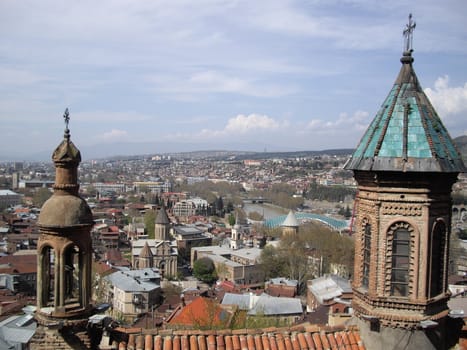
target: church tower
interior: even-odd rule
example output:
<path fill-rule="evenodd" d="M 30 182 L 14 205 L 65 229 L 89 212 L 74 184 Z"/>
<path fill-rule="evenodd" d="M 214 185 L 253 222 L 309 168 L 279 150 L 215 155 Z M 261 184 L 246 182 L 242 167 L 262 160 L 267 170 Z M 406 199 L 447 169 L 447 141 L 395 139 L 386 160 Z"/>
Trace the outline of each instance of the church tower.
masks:
<path fill-rule="evenodd" d="M 81 160 L 80 152 L 70 140 L 70 133 L 68 128 L 69 116 L 67 108 L 64 115 L 66 127 L 63 141 L 58 146 L 53 153 L 52 157 L 56 170 L 56 174 L 53 195 L 44 203 L 38 220 L 39 236 L 37 247 L 38 262 L 37 279 L 37 305 L 36 318 L 40 326 L 50 330 L 59 325 L 58 334 L 67 334 L 67 330 L 75 335 L 70 343 L 71 349 L 87 348 L 85 343 L 81 343 L 76 335 L 77 329 L 85 325 L 92 309 L 91 303 L 91 276 L 92 248 L 90 231 L 93 224 L 93 217 L 90 209 L 85 200 L 79 196 L 78 171 L 78 166 Z M 49 346 L 46 341 L 42 341 L 33 348 L 38 349 Z"/>
<path fill-rule="evenodd" d="M 236 218 L 235 223 L 231 230 L 230 248 L 234 250 L 235 250 L 239 249 L 243 247 L 243 239 L 242 234 L 241 227 L 238 222 L 238 216 L 236 216 Z"/>
<path fill-rule="evenodd" d="M 162 206 L 159 210 L 156 217 L 155 222 L 155 239 L 165 241 L 170 240 L 170 221 L 164 206 Z"/>
<path fill-rule="evenodd" d="M 365 346 L 369 348 L 400 348 L 447 349 L 449 314 L 447 303 L 449 296 L 447 285 L 449 241 L 451 229 L 451 190 L 459 173 L 466 170 L 451 138 L 421 87 L 413 68 L 412 31 L 416 27 L 410 16 L 406 31 L 405 50 L 401 59 L 402 67 L 396 80 L 381 108 L 365 133 L 345 168 L 353 170 L 358 186 L 355 227 L 356 233 L 353 307 Z"/>
<path fill-rule="evenodd" d="M 282 234 L 283 236 L 290 235 L 297 235 L 298 233 L 299 228 L 299 224 L 297 220 L 295 215 L 291 209 L 281 226 L 282 228 Z"/>

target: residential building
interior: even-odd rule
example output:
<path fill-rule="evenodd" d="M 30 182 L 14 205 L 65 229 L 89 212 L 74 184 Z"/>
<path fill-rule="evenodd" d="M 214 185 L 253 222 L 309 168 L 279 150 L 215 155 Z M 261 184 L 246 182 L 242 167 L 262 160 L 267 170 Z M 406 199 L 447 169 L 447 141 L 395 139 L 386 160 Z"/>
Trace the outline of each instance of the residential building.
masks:
<path fill-rule="evenodd" d="M 220 280 L 232 281 L 236 284 L 252 287 L 252 288 L 259 287 L 264 283 L 264 273 L 258 261 L 261 253 L 260 248 L 244 248 L 233 250 L 225 246 L 208 246 L 204 247 L 193 247 L 191 251 L 191 266 L 197 260 L 203 257 L 208 257 L 213 261 Z"/>
<path fill-rule="evenodd" d="M 16 293 L 20 293 L 31 296 L 36 294 L 37 259 L 37 254 L 34 250 L 34 254 L 8 255 L 4 256 L 0 256 L 0 276 L 3 276 L 2 280 L 6 283 L 5 287 Z"/>
<path fill-rule="evenodd" d="M 97 192 L 102 194 L 109 193 L 121 194 L 127 192 L 127 187 L 125 183 L 109 183 L 95 182 L 91 185 L 95 188 Z"/>
<path fill-rule="evenodd" d="M 152 193 L 158 193 L 156 194 L 166 193 L 171 191 L 172 185 L 170 182 L 166 181 L 136 181 L 138 182 L 133 182 L 133 187 L 136 192 L 139 193 L 148 191 Z"/>
<path fill-rule="evenodd" d="M 181 219 L 185 219 L 196 214 L 196 209 L 197 211 L 196 205 L 192 202 L 188 200 L 181 200 L 183 201 L 176 202 L 172 208 L 172 212 L 174 216 Z"/>
<path fill-rule="evenodd" d="M 180 255 L 184 260 L 189 261 L 191 260 L 191 252 L 193 247 L 197 247 L 210 246 L 212 243 L 212 236 L 199 229 L 194 226 L 182 225 L 178 225 L 173 227 L 173 232 L 177 245 L 178 250 Z"/>
<path fill-rule="evenodd" d="M 298 280 L 292 280 L 285 278 L 279 277 L 277 278 L 273 278 L 268 281 L 266 281 L 265 286 L 265 291 L 268 295 L 278 297 L 290 297 L 292 298 L 296 296 L 298 292 Z"/>
<path fill-rule="evenodd" d="M 133 320 L 140 315 L 149 311 L 155 305 L 160 304 L 161 296 L 161 277 L 159 270 L 150 268 L 143 268 L 145 269 L 117 271 L 108 275 L 103 278 L 106 282 L 106 295 L 104 298 L 107 302 L 112 304 L 113 309 L 112 311 L 114 316 L 120 316 L 128 320 Z"/>

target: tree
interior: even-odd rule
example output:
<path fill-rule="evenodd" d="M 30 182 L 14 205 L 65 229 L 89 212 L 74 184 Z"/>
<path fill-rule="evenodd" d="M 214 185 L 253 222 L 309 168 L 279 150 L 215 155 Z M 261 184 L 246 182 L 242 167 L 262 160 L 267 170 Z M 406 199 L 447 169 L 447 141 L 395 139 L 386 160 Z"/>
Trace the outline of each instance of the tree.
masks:
<path fill-rule="evenodd" d="M 224 209 L 224 205 L 222 197 L 218 197 L 215 202 L 216 215 L 221 217 L 222 215 L 223 217 Z"/>
<path fill-rule="evenodd" d="M 198 279 L 206 283 L 210 284 L 217 280 L 217 276 L 214 263 L 210 258 L 206 257 L 202 257 L 194 262 L 193 267 L 193 275 Z"/>
<path fill-rule="evenodd" d="M 144 221 L 149 240 L 150 239 L 154 239 L 155 237 L 155 222 L 156 214 L 155 210 L 149 209 L 145 213 L 144 217 Z"/>
<path fill-rule="evenodd" d="M 87 195 L 91 197 L 95 197 L 97 194 L 97 190 L 93 185 L 89 185 L 87 186 L 86 186 L 85 190 Z"/>
<path fill-rule="evenodd" d="M 284 269 L 284 260 L 280 253 L 279 249 L 271 245 L 266 245 L 262 251 L 260 257 L 260 263 L 266 278 L 267 279 L 278 277 L 282 277 L 285 272 Z"/>
<path fill-rule="evenodd" d="M 347 204 L 344 215 L 346 219 L 350 219 L 350 218 L 352 215 L 351 211 L 348 205 Z"/>
<path fill-rule="evenodd" d="M 236 221 L 236 218 L 234 214 L 232 213 L 230 213 L 228 217 L 228 221 L 230 226 L 231 226 L 235 225 Z"/>
<path fill-rule="evenodd" d="M 262 221 L 264 219 L 262 214 L 258 212 L 254 211 L 253 211 L 248 214 L 249 219 L 253 220 L 254 221 Z"/>
<path fill-rule="evenodd" d="M 277 248 L 269 245 L 265 246 L 261 253 L 260 260 L 266 278 L 280 277 L 284 277 L 297 280 L 299 284 L 299 289 L 303 289 L 306 280 L 317 276 L 312 275 L 312 270 L 310 263 L 310 256 L 318 257 L 323 256 L 328 267 L 330 263 L 345 265 L 350 272 L 353 265 L 354 244 L 351 238 L 339 234 L 317 223 L 310 223 L 301 227 L 298 235 L 287 235 L 282 238 Z"/>
<path fill-rule="evenodd" d="M 48 188 L 42 187 L 38 189 L 37 189 L 33 197 L 33 204 L 37 207 L 39 208 L 42 207 L 46 200 L 48 200 L 52 195 L 51 191 Z"/>

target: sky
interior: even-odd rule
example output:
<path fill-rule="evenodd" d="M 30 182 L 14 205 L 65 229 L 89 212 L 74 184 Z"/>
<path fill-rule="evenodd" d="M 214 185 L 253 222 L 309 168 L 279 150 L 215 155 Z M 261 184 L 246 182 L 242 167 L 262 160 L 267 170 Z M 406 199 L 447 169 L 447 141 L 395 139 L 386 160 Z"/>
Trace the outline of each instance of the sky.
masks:
<path fill-rule="evenodd" d="M 63 139 L 65 109 L 69 108 L 71 139 L 81 151 L 83 159 L 116 155 L 143 154 L 206 150 L 290 151 L 354 148 L 380 107 L 398 75 L 404 42 L 402 33 L 412 12 L 416 25 L 413 36 L 414 68 L 422 85 L 452 137 L 467 135 L 467 2 L 463 0 L 414 0 L 410 1 L 336 0 L 195 0 L 100 0 L 64 1 L 40 0 L 0 0 L 0 160 L 50 159 L 51 152 Z"/>

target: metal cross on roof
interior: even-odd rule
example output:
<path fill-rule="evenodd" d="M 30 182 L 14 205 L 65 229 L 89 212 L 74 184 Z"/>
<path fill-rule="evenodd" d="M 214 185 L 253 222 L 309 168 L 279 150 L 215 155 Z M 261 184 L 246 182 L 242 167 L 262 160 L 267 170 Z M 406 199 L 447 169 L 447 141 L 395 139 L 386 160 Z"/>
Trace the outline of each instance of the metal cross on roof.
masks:
<path fill-rule="evenodd" d="M 416 25 L 415 21 L 412 20 L 412 14 L 410 13 L 408 18 L 409 18 L 407 25 L 406 23 L 406 27 L 403 31 L 403 35 L 405 38 L 404 42 L 405 50 L 406 51 L 412 51 L 413 34 L 414 28 L 415 30 Z"/>
<path fill-rule="evenodd" d="M 63 117 L 65 121 L 66 129 L 68 129 L 69 119 L 70 121 L 69 112 L 68 108 L 67 107 L 64 113 Z"/>

